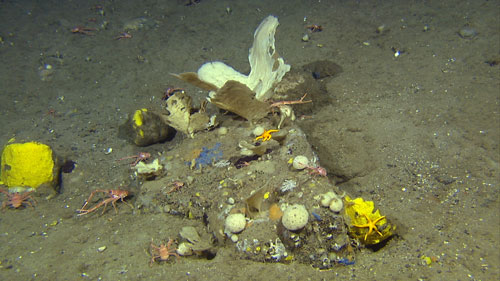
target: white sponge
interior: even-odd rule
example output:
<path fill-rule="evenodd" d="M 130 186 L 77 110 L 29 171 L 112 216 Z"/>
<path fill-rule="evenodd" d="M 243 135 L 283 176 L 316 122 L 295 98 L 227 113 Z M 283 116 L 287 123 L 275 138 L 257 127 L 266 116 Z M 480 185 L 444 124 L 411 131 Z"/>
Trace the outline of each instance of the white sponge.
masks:
<path fill-rule="evenodd" d="M 225 228 L 227 234 L 227 232 L 234 233 L 238 233 L 244 230 L 246 223 L 245 215 L 240 213 L 236 213 L 236 214 L 229 214 L 225 221 Z"/>
<path fill-rule="evenodd" d="M 307 210 L 304 205 L 296 204 L 297 205 L 292 205 L 287 208 L 284 212 L 282 219 L 282 223 L 285 228 L 289 230 L 293 231 L 301 229 L 307 224 L 309 215 Z"/>

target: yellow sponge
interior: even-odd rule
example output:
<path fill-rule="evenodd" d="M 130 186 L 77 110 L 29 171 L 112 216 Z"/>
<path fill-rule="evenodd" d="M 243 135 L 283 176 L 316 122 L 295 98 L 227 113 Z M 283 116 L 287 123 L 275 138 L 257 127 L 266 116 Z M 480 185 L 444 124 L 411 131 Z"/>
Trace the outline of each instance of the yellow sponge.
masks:
<path fill-rule="evenodd" d="M 36 142 L 28 142 L 26 143 L 15 143 L 6 145 L 3 150 L 1 158 L 1 173 L 0 180 L 8 187 L 26 187 L 37 188 L 41 185 L 47 183 L 52 183 L 56 174 L 53 167 L 55 166 L 52 149 L 47 145 Z"/>
<path fill-rule="evenodd" d="M 348 218 L 349 234 L 353 237 L 358 239 L 362 243 L 366 245 L 375 245 L 391 237 L 396 227 L 388 223 L 386 217 L 381 215 L 379 209 L 375 210 L 373 201 L 364 201 L 363 198 L 357 198 L 353 200 L 347 195 L 344 199 L 346 203 L 345 212 Z"/>

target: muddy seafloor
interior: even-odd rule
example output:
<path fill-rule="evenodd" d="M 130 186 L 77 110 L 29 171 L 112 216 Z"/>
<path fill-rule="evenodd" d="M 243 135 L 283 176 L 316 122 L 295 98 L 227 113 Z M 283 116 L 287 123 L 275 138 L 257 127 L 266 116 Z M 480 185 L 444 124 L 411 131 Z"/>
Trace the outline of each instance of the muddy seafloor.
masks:
<path fill-rule="evenodd" d="M 461 1 L 420 2 L 308 1 L 256 2 L 207 0 L 187 7 L 184 1 L 75 2 L 43 1 L 4 1 L 0 3 L 1 109 L 2 147 L 13 137 L 19 141 L 35 140 L 49 144 L 61 156 L 78 163 L 72 173 L 63 175 L 61 194 L 49 200 L 36 195 L 36 209 L 6 210 L 0 213 L 0 280 L 154 280 L 164 278 L 187 280 L 315 280 L 339 278 L 353 280 L 498 280 L 499 198 L 499 34 L 498 1 L 465 2 Z M 317 82 L 322 94 L 303 117 L 282 129 L 291 132 L 283 143 L 264 156 L 239 169 L 233 166 L 192 169 L 185 163 L 202 148 L 221 143 L 222 159 L 235 161 L 240 140 L 252 141 L 253 124 L 224 114 L 220 120 L 230 133 L 221 137 L 216 131 L 198 133 L 193 140 L 178 132 L 171 141 L 140 148 L 118 137 L 118 128 L 136 108 L 159 108 L 165 87 L 183 87 L 198 105 L 207 94 L 168 75 L 195 70 L 206 61 L 220 60 L 247 74 L 250 70 L 247 59 L 255 28 L 270 13 L 281 20 L 276 36 L 276 49 L 294 69 L 322 59 L 338 63 L 344 72 Z M 321 272 L 309 259 L 321 245 L 309 246 L 308 251 L 288 249 L 294 258 L 283 263 L 246 251 L 213 229 L 224 223 L 219 215 L 234 200 L 237 209 L 252 192 L 268 185 L 272 192 L 289 179 L 297 181 L 297 187 L 287 193 L 270 193 L 275 203 L 301 203 L 326 218 L 328 209 L 319 207 L 313 196 L 331 190 L 372 201 L 397 228 L 396 235 L 379 249 L 354 249 L 354 264 L 336 266 Z M 171 259 L 150 265 L 149 244 L 174 238 L 180 242 L 179 231 L 185 226 L 194 226 L 204 239 L 217 240 L 209 254 Z M 114 189 L 120 187 L 130 190 L 133 210 L 119 201 L 117 215 L 110 205 L 104 214 L 76 215 L 93 189 Z M 154 184 L 136 178 L 128 163 L 115 160 L 144 151 L 167 162 L 166 174 Z M 318 164 L 327 169 L 328 179 L 292 169 L 286 161 L 299 153 L 318 157 Z M 280 223 L 269 221 L 250 224 L 239 236 L 239 240 L 276 238 Z M 98 29 L 92 35 L 72 34 L 71 29 L 79 25 Z M 172 181 L 189 182 L 179 190 L 169 193 Z M 311 33 L 305 27 L 310 24 L 322 25 L 324 31 Z M 132 38 L 116 40 L 127 24 Z M 276 124 L 276 116 L 269 115 L 261 125 Z M 295 150 L 285 146 L 291 143 L 302 143 Z M 300 40 L 308 32 L 309 42 Z M 53 68 L 43 71 L 47 63 Z"/>

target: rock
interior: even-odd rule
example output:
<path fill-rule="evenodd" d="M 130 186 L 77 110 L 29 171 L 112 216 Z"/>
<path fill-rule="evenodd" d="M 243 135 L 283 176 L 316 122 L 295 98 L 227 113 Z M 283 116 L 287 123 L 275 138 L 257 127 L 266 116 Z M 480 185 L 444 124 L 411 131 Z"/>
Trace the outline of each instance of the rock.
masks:
<path fill-rule="evenodd" d="M 466 26 L 462 28 L 458 31 L 458 34 L 461 38 L 466 39 L 471 39 L 478 35 L 478 32 L 473 28 L 469 26 Z"/>

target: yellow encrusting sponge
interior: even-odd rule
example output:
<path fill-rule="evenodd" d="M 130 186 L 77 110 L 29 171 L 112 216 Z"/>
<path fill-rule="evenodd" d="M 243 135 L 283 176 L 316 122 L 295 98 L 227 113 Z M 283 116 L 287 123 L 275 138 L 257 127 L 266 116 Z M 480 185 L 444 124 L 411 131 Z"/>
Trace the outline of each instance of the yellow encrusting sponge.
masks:
<path fill-rule="evenodd" d="M 136 127 L 139 127 L 143 125 L 143 112 L 147 112 L 147 109 L 143 108 L 144 109 L 136 110 L 134 113 L 133 119 L 135 128 Z"/>

